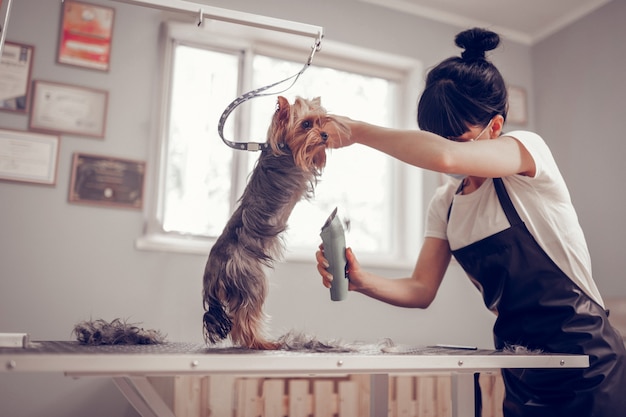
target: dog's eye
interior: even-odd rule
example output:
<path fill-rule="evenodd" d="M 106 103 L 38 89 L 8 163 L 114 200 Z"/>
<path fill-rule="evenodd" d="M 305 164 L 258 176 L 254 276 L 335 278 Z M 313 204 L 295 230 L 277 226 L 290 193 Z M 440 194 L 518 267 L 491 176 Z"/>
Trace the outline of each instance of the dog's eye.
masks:
<path fill-rule="evenodd" d="M 307 120 L 306 120 L 301 123 L 301 127 L 306 130 L 311 129 L 313 124 L 312 123 L 311 121 Z"/>

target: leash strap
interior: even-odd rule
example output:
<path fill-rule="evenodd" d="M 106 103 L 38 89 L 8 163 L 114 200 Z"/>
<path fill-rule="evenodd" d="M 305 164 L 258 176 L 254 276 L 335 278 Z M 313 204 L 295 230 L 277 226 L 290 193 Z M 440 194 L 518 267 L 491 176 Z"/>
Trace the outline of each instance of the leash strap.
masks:
<path fill-rule="evenodd" d="M 248 92 L 239 96 L 226 107 L 219 120 L 218 127 L 218 131 L 219 135 L 225 144 L 230 147 L 237 150 L 256 151 L 267 149 L 270 145 L 266 142 L 238 142 L 227 140 L 224 136 L 223 130 L 227 119 L 232 112 L 241 104 L 253 98 L 279 94 L 287 90 L 293 86 L 298 79 L 311 64 L 316 51 L 320 50 L 321 46 L 321 38 L 318 38 L 315 43 L 311 48 L 311 52 L 307 61 L 301 70 L 297 73 L 280 81 L 262 87 Z M 281 91 L 268 93 L 263 92 L 286 82 L 292 80 L 290 84 Z"/>

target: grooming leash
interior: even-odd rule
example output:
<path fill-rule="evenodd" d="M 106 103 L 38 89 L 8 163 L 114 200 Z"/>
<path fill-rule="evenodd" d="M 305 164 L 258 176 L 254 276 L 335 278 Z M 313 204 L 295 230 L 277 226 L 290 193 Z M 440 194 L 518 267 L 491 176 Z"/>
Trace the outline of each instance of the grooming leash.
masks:
<path fill-rule="evenodd" d="M 248 92 L 238 97 L 226 107 L 219 120 L 218 127 L 218 131 L 219 135 L 225 144 L 230 147 L 237 150 L 256 151 L 267 149 L 270 145 L 266 142 L 238 142 L 227 140 L 224 136 L 223 129 L 229 115 L 234 111 L 236 107 L 249 100 L 258 97 L 273 95 L 282 93 L 292 87 L 298 79 L 311 64 L 315 53 L 321 49 L 321 37 L 317 37 L 315 44 L 311 48 L 311 52 L 307 61 L 301 70 L 297 73 L 289 77 L 277 82 Z M 291 80 L 291 84 L 281 91 L 269 93 L 263 93 L 264 91 Z"/>

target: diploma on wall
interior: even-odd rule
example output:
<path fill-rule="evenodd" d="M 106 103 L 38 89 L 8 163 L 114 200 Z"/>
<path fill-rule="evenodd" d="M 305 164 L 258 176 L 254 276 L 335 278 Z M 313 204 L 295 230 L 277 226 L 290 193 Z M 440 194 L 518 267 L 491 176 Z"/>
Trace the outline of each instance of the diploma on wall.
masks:
<path fill-rule="evenodd" d="M 33 104 L 30 116 L 29 129 L 34 130 L 104 138 L 108 97 L 108 92 L 100 90 L 44 81 L 34 81 Z"/>
<path fill-rule="evenodd" d="M 522 126 L 526 125 L 528 122 L 528 108 L 526 90 L 520 87 L 511 86 L 508 88 L 509 102 L 509 109 L 507 118 L 507 122 Z"/>
<path fill-rule="evenodd" d="M 68 0 L 63 3 L 63 12 L 59 46 L 57 59 L 58 63 L 105 71 L 109 69 L 112 32 L 113 28 L 114 8 Z"/>
<path fill-rule="evenodd" d="M 5 180 L 54 185 L 56 180 L 59 146 L 59 136 L 22 131 L 0 129 L 0 179 Z"/>
<path fill-rule="evenodd" d="M 26 112 L 28 108 L 28 103 L 30 87 L 30 79 L 32 67 L 34 47 L 11 42 L 5 42 L 0 61 L 0 110 L 6 110 L 20 112 Z"/>

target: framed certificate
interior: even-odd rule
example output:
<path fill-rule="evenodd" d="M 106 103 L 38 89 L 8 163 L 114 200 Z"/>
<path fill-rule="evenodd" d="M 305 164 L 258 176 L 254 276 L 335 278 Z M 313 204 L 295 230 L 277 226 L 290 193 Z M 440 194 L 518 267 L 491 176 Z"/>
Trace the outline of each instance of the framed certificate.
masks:
<path fill-rule="evenodd" d="M 70 202 L 91 204 L 139 209 L 143 206 L 145 167 L 145 162 L 105 156 L 77 153 L 73 154 L 72 170 L 69 197 Z"/>
<path fill-rule="evenodd" d="M 30 89 L 34 50 L 33 46 L 5 41 L 0 60 L 0 110 L 19 112 L 26 112 L 29 107 Z"/>
<path fill-rule="evenodd" d="M 111 43 L 114 17 L 114 8 L 67 0 L 63 2 L 61 30 L 58 50 L 57 61 L 62 64 L 72 65 L 95 70 L 108 71 L 110 64 Z"/>
<path fill-rule="evenodd" d="M 30 114 L 29 125 L 30 130 L 60 133 L 100 138 L 104 138 L 106 120 L 108 97 L 107 91 L 44 81 L 34 81 L 32 98 L 33 102 Z"/>
<path fill-rule="evenodd" d="M 0 52 L 2 52 L 3 47 L 7 31 L 7 27 L 8 23 L 12 0 L 0 0 Z"/>
<path fill-rule="evenodd" d="M 528 123 L 527 100 L 526 90 L 520 87 L 511 86 L 508 88 L 509 100 L 509 109 L 507 119 L 508 122 L 519 125 L 525 125 Z"/>
<path fill-rule="evenodd" d="M 0 129 L 0 180 L 15 181 L 54 185 L 56 181 L 60 138 L 59 136 L 22 131 Z"/>

